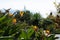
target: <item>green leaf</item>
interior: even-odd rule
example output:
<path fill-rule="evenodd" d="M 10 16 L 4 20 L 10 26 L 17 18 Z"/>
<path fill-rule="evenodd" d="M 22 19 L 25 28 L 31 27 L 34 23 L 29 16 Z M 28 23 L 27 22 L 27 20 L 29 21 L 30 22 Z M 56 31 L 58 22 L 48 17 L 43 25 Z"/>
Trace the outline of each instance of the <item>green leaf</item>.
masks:
<path fill-rule="evenodd" d="M 25 31 L 23 30 L 22 30 L 20 35 L 18 39 L 20 40 L 21 39 L 22 40 L 22 38 L 25 40 L 27 39 L 27 35 Z"/>
<path fill-rule="evenodd" d="M 4 15 L 4 16 L 0 18 L 0 22 L 5 19 L 7 14 Z"/>
<path fill-rule="evenodd" d="M 29 39 L 31 37 L 34 32 L 34 31 L 31 27 L 30 29 L 28 29 L 27 33 Z"/>

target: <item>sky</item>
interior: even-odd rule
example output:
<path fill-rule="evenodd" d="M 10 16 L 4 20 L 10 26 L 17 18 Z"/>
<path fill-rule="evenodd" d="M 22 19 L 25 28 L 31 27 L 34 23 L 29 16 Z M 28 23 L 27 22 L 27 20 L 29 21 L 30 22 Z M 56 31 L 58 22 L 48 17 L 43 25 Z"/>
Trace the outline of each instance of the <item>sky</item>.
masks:
<path fill-rule="evenodd" d="M 6 8 L 5 9 L 11 8 L 10 12 L 13 13 L 14 12 L 14 10 L 17 10 L 18 9 L 18 10 L 24 10 L 24 5 L 26 7 L 27 10 L 30 10 L 31 12 L 39 12 L 44 18 L 47 17 L 47 15 L 49 15 L 49 13 L 52 11 L 52 12 L 56 12 L 56 9 L 53 3 L 55 0 L 0 0 L 0 9 Z M 60 0 L 56 0 L 57 2 L 60 3 Z M 46 15 L 46 14 L 48 14 Z"/>

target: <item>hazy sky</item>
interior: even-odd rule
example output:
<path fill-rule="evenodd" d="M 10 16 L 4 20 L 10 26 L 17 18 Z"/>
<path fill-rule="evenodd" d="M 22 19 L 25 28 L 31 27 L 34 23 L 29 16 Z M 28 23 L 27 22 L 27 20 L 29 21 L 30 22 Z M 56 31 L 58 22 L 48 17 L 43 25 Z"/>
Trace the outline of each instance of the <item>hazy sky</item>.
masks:
<path fill-rule="evenodd" d="M 56 11 L 56 10 L 53 3 L 55 1 L 53 0 L 0 0 L 0 9 L 4 8 L 7 9 L 9 8 L 22 10 L 23 10 L 25 5 L 26 9 L 34 12 L 40 12 L 43 17 L 46 17 L 46 13 L 50 13 L 50 11 Z M 55 0 L 58 2 L 60 2 L 60 0 Z"/>

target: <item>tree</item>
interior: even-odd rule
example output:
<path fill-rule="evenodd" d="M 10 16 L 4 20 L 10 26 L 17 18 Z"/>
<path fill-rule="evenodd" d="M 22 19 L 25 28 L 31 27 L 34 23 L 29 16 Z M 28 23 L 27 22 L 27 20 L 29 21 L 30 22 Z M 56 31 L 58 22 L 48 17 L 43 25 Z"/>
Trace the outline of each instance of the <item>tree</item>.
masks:
<path fill-rule="evenodd" d="M 33 20 L 32 24 L 38 26 L 39 26 L 39 22 L 42 17 L 41 16 L 39 13 L 35 13 L 33 16 Z"/>

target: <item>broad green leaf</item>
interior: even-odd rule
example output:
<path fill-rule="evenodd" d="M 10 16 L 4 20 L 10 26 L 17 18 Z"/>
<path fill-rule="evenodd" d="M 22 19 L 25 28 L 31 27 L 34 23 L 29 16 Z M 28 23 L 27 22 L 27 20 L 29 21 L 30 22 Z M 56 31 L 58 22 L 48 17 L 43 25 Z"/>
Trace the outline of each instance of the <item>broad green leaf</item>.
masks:
<path fill-rule="evenodd" d="M 27 30 L 27 33 L 29 40 L 30 38 L 34 32 L 35 31 L 31 28 Z"/>

